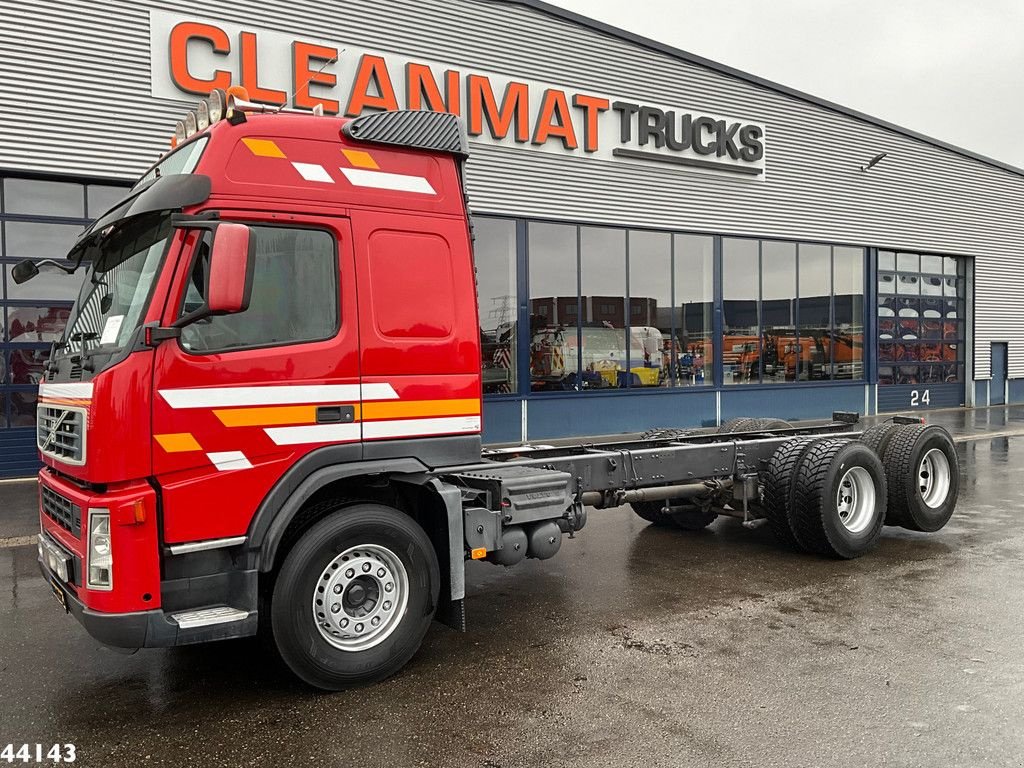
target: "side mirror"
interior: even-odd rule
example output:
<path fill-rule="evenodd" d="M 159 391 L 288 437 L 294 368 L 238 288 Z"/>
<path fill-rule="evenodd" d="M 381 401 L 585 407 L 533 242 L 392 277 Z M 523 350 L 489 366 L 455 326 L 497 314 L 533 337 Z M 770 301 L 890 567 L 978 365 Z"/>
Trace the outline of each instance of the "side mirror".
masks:
<path fill-rule="evenodd" d="M 221 315 L 237 313 L 248 309 L 251 295 L 254 262 L 250 255 L 250 228 L 244 224 L 225 222 L 217 226 L 212 246 L 207 291 L 206 314 Z"/>
<path fill-rule="evenodd" d="M 19 285 L 24 283 L 39 274 L 39 270 L 37 265 L 34 261 L 26 259 L 20 262 L 12 268 L 11 274 L 15 283 Z"/>

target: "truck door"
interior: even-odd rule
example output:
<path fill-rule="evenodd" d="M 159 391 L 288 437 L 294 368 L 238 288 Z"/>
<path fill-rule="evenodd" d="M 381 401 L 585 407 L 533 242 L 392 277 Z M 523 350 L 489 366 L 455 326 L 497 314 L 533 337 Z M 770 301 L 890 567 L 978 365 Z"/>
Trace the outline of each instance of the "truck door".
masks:
<path fill-rule="evenodd" d="M 329 444 L 340 454 L 334 460 L 356 460 L 361 456 L 359 351 L 352 241 L 347 219 L 289 216 L 287 223 L 249 223 L 252 293 L 247 310 L 237 314 L 208 318 L 185 327 L 180 338 L 162 341 L 155 355 L 153 395 L 153 469 L 163 494 L 165 540 L 170 543 L 243 535 L 263 497 L 303 455 Z M 187 236 L 163 318 L 164 325 L 202 306 L 213 232 L 194 228 Z"/>
<path fill-rule="evenodd" d="M 356 268 L 360 289 L 360 316 L 361 368 L 364 397 L 362 421 L 365 456 L 396 455 L 396 441 L 407 441 L 408 454 L 430 465 L 479 460 L 479 435 L 481 426 L 480 335 L 472 261 L 466 222 L 462 217 L 427 216 L 365 210 L 352 212 Z M 371 402 L 366 393 L 368 387 L 390 387 L 395 397 Z"/>

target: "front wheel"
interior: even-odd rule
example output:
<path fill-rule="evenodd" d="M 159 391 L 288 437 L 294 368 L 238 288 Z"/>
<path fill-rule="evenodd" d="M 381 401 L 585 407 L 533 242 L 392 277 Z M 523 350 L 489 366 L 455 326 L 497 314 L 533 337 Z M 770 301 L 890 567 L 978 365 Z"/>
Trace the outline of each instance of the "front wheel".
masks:
<path fill-rule="evenodd" d="M 339 507 L 308 530 L 288 553 L 275 582 L 271 598 L 270 617 L 273 640 L 284 662 L 295 674 L 310 685 L 327 690 L 339 690 L 360 684 L 379 681 L 397 672 L 416 653 L 431 622 L 438 600 L 440 580 L 437 557 L 422 527 L 400 511 L 376 503 Z"/>

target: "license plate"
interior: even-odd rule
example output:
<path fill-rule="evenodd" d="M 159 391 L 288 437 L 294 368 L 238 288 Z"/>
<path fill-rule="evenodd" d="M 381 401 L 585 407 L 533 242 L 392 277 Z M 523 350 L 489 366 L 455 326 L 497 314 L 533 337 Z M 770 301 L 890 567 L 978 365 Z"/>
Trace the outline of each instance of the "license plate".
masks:
<path fill-rule="evenodd" d="M 53 594 L 64 610 L 68 613 L 68 608 L 64 591 L 55 579 L 51 579 L 50 584 Z"/>

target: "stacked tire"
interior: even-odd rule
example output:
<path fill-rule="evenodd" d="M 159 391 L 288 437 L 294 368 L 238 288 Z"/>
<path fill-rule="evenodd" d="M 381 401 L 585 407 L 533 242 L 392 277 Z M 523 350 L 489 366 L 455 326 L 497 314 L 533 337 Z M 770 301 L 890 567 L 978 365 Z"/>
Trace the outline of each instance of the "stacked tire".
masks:
<path fill-rule="evenodd" d="M 777 449 L 762 476 L 762 505 L 770 527 L 780 541 L 795 549 L 846 559 L 858 557 L 876 546 L 883 524 L 898 525 L 917 531 L 936 531 L 945 525 L 953 512 L 958 494 L 959 469 L 954 445 L 947 431 L 938 426 L 885 424 L 867 430 L 858 440 L 816 436 L 792 438 Z"/>

